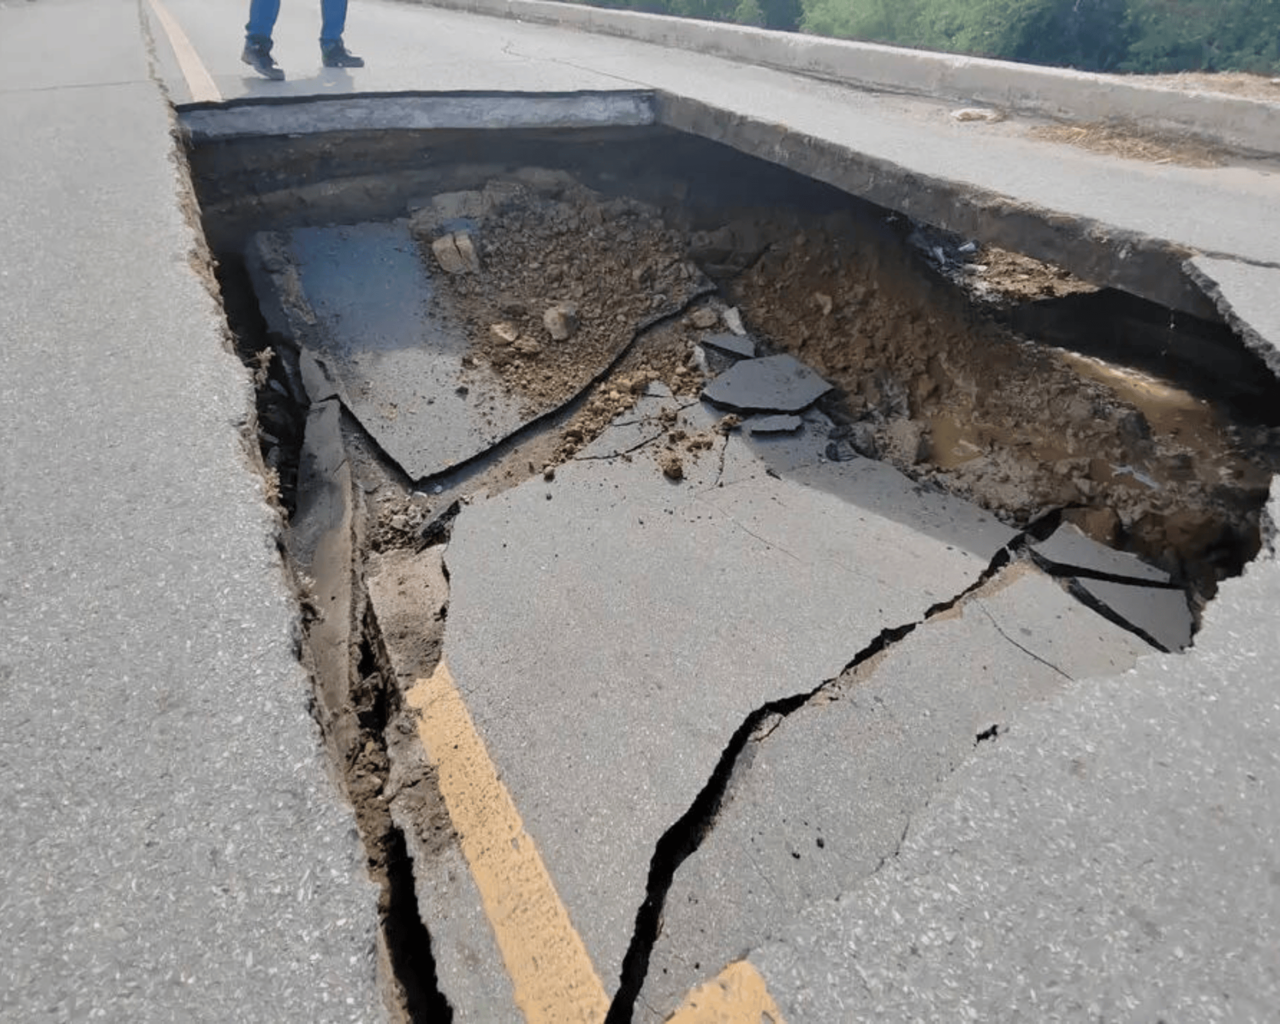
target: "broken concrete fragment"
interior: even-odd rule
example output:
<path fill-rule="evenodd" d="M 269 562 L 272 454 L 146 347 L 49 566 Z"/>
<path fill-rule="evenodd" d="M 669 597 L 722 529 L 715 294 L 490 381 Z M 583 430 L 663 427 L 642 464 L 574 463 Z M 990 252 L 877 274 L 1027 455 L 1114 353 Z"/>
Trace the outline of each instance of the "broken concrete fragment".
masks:
<path fill-rule="evenodd" d="M 1112 613 L 1121 621 L 1139 630 L 1166 651 L 1180 651 L 1191 643 L 1194 621 L 1183 590 L 1082 578 L 1072 579 L 1071 588 L 1088 603 Z"/>
<path fill-rule="evenodd" d="M 1123 673 L 1148 649 L 1134 637 L 1084 608 L 1036 569 L 1020 566 L 1004 572 L 948 613 L 933 618 L 831 687 L 829 701 L 814 700 L 749 739 L 730 783 L 732 791 L 703 844 L 680 866 L 664 904 L 663 921 L 634 1017 L 638 1024 L 664 1021 L 687 992 L 767 934 L 774 934 L 812 903 L 853 891 L 894 854 L 913 816 L 929 804 L 942 782 L 975 752 L 975 738 L 996 726 L 998 735 L 1027 703 L 1054 695 L 1075 678 Z"/>
<path fill-rule="evenodd" d="M 302 349 L 299 356 L 299 372 L 308 403 L 312 406 L 331 398 L 342 398 L 341 388 L 334 380 L 322 363 L 308 349 Z"/>
<path fill-rule="evenodd" d="M 1061 526 L 1046 540 L 1033 542 L 1032 551 L 1037 560 L 1058 571 L 1066 572 L 1072 569 L 1083 569 L 1144 582 L 1168 583 L 1171 577 L 1168 573 L 1143 561 L 1134 555 L 1107 547 L 1091 539 L 1070 523 Z"/>
<path fill-rule="evenodd" d="M 776 415 L 751 418 L 746 424 L 747 429 L 752 435 L 765 434 L 792 433 L 800 429 L 803 424 L 801 417 L 794 415 Z"/>
<path fill-rule="evenodd" d="M 431 246 L 434 254 L 442 269 L 451 274 L 477 273 L 481 269 L 479 257 L 469 232 L 454 232 L 433 241 Z"/>
<path fill-rule="evenodd" d="M 571 338 L 578 329 L 579 323 L 577 306 L 569 303 L 559 303 L 548 308 L 543 315 L 543 322 L 546 329 L 554 341 L 562 342 Z"/>
<path fill-rule="evenodd" d="M 729 354 L 741 357 L 752 358 L 756 353 L 756 348 L 754 340 L 747 336 L 736 333 L 718 333 L 702 337 L 701 344 Z"/>
<path fill-rule="evenodd" d="M 865 421 L 860 421 L 850 425 L 847 435 L 847 441 L 854 451 L 866 458 L 873 459 L 878 459 L 880 455 L 879 441 L 873 425 Z"/>
<path fill-rule="evenodd" d="M 1056 575 L 1072 577 L 1071 586 L 1081 599 L 1097 607 L 1107 609 L 1119 619 L 1141 631 L 1166 650 L 1180 650 L 1191 642 L 1194 621 L 1184 593 L 1168 586 L 1171 575 L 1131 554 L 1114 550 L 1097 543 L 1070 523 L 1060 526 L 1048 540 L 1033 543 L 1032 555 L 1037 562 Z M 1073 570 L 1116 577 L 1108 580 L 1073 575 Z"/>
<path fill-rule="evenodd" d="M 958 122 L 983 122 L 994 123 L 1005 120 L 1005 114 L 998 109 L 988 108 L 962 108 L 952 112 L 951 117 Z"/>
<path fill-rule="evenodd" d="M 345 755 L 357 736 L 355 717 L 341 713 L 348 701 L 352 672 L 353 644 L 353 602 L 354 514 L 356 497 L 349 463 L 341 434 L 342 406 L 331 399 L 311 406 L 308 412 L 299 464 L 298 506 L 290 522 L 287 544 L 292 560 L 309 581 L 307 591 L 317 615 L 308 627 L 308 648 L 317 685 L 319 717 L 327 735 L 335 742 L 336 749 Z"/>
<path fill-rule="evenodd" d="M 731 332 L 737 335 L 744 335 L 747 333 L 741 317 L 741 313 L 737 307 L 731 307 L 723 311 L 722 318 L 725 324 Z"/>
<path fill-rule="evenodd" d="M 833 387 L 815 372 L 788 354 L 756 359 L 742 360 L 708 384 L 703 391 L 703 396 L 715 404 L 741 412 L 798 412 L 810 405 Z"/>

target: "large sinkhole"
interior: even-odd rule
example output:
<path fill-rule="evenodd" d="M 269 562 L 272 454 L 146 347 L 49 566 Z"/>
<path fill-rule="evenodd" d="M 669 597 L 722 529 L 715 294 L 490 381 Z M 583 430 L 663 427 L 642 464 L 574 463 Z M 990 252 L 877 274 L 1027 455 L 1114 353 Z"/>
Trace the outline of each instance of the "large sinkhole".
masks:
<path fill-rule="evenodd" d="M 1185 648 L 1214 589 L 1258 553 L 1267 488 L 1280 463 L 1280 385 L 1227 327 L 1077 278 L 1063 268 L 936 229 L 730 147 L 653 124 L 487 127 L 482 96 L 471 101 L 477 127 L 362 127 L 315 115 L 323 103 L 196 110 L 188 158 L 235 345 L 257 384 L 256 438 L 269 484 L 286 520 L 285 545 L 307 624 L 306 659 L 317 680 L 317 712 L 365 834 L 372 874 L 383 883 L 383 956 L 390 1002 L 405 1019 L 434 1019 L 451 1013 L 450 971 L 484 972 L 484 955 L 443 953 L 430 909 L 440 905 L 426 866 L 457 838 L 431 755 L 419 749 L 406 693 L 439 665 L 467 551 L 444 547 L 480 502 L 511 501 L 471 586 L 516 610 L 563 586 L 564 548 L 539 553 L 537 583 L 509 587 L 520 557 L 558 530 L 579 530 L 578 567 L 637 562 L 622 591 L 656 591 L 638 602 L 583 586 L 579 607 L 618 602 L 637 645 L 613 656 L 619 674 L 677 640 L 660 614 L 649 627 L 634 616 L 667 600 L 665 573 L 715 573 L 716 540 L 700 540 L 714 515 L 794 560 L 797 591 L 828 552 L 822 538 L 876 513 L 938 546 L 842 589 L 814 583 L 812 606 L 796 611 L 840 631 L 842 604 L 884 604 L 874 585 L 920 590 L 920 609 L 885 620 L 804 686 L 755 693 L 717 741 L 723 747 L 654 848 L 644 849 L 644 888 L 624 896 L 626 932 L 599 941 L 573 881 L 550 865 L 611 998 L 613 1019 L 626 1019 L 647 979 L 667 888 L 720 809 L 727 780 L 752 730 L 868 665 L 911 632 L 1021 561 L 1148 650 Z M 782 525 L 750 504 L 701 506 L 682 498 L 751 485 L 802 485 L 822 497 L 811 506 L 781 488 L 766 497 Z M 582 638 L 593 618 L 563 615 L 563 636 L 521 636 L 525 658 L 539 661 L 538 643 L 608 647 L 612 633 Z M 708 634 L 721 635 L 748 585 L 726 583 L 721 600 L 704 601 Z M 517 790 L 521 773 L 502 761 L 502 731 L 464 689 L 481 732 Z M 981 556 L 983 571 L 944 585 L 938 559 L 958 550 Z M 636 537 L 618 549 L 598 537 L 616 511 Z M 575 505 L 572 487 L 609 494 L 609 505 Z M 979 739 L 999 735 L 985 719 Z"/>

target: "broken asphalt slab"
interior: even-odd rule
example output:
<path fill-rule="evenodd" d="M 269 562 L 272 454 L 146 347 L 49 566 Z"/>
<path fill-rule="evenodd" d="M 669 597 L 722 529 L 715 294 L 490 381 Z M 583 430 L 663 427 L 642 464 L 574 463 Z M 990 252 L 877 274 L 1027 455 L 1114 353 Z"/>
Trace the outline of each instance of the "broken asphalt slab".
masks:
<path fill-rule="evenodd" d="M 421 480 L 474 457 L 516 430 L 529 419 L 491 371 L 481 366 L 466 368 L 462 362 L 470 347 L 465 329 L 434 310 L 435 287 L 405 220 L 391 223 L 296 229 L 273 239 L 255 238 L 248 251 L 250 270 L 267 323 L 323 363 L 344 404 L 376 442 L 412 479 Z"/>
<path fill-rule="evenodd" d="M 859 462 L 810 468 L 811 481 L 747 473 L 741 486 L 719 486 L 721 452 L 713 449 L 690 461 L 682 484 L 665 479 L 647 449 L 623 459 L 582 460 L 560 467 L 553 484 L 537 479 L 461 509 L 445 556 L 452 588 L 443 654 L 466 704 L 607 990 L 616 988 L 656 845 L 706 786 L 735 730 L 763 704 L 814 690 L 888 628 L 920 620 L 931 605 L 950 599 L 976 581 L 1013 534 L 965 502 L 939 496 L 946 524 L 934 514 L 919 528 L 911 522 L 910 483 L 886 467 L 870 475 Z M 718 443 L 745 462 L 751 450 L 733 436 Z M 461 1019 L 475 1018 L 455 1002 Z M 437 930 L 441 944 L 456 940 Z"/>
<path fill-rule="evenodd" d="M 973 754 L 979 736 L 997 737 L 1023 704 L 1053 695 L 1079 676 L 1122 673 L 1151 648 L 1085 608 L 1039 571 L 1024 563 L 1008 568 L 947 612 L 937 615 L 785 717 L 766 721 L 743 749 L 710 833 L 676 872 L 633 1019 L 644 1024 L 664 1020 L 686 995 L 767 935 L 777 934 L 810 903 L 837 898 L 873 874 L 898 849 L 914 815 L 926 806 L 943 780 Z"/>
<path fill-rule="evenodd" d="M 327 400 L 311 406 L 307 416 L 299 465 L 299 503 L 289 527 L 287 546 L 297 568 L 310 581 L 308 589 L 315 615 L 307 630 L 310 667 L 318 683 L 319 713 L 327 735 L 336 742 L 336 749 L 346 751 L 355 736 L 354 724 L 339 713 L 348 699 L 352 665 L 354 604 L 352 576 L 355 553 L 355 489 L 341 434 L 342 407 L 337 401 Z"/>
<path fill-rule="evenodd" d="M 789 354 L 742 360 L 709 382 L 703 390 L 703 397 L 717 405 L 742 413 L 761 412 L 796 413 L 806 408 L 831 389 L 831 385 L 811 369 Z"/>
<path fill-rule="evenodd" d="M 756 354 L 756 346 L 754 340 L 749 336 L 727 332 L 705 335 L 700 340 L 700 344 L 730 355 L 742 358 L 754 358 Z"/>
<path fill-rule="evenodd" d="M 1194 620 L 1184 592 L 1171 584 L 1169 574 L 1140 560 L 1136 556 L 1103 546 L 1089 538 L 1072 524 L 1063 524 L 1047 540 L 1032 542 L 1032 557 L 1055 576 L 1069 579 L 1071 588 L 1083 601 L 1122 624 L 1139 631 L 1163 651 L 1181 650 L 1191 642 Z"/>
<path fill-rule="evenodd" d="M 1280 377 L 1280 303 L 1276 302 L 1280 289 L 1280 268 L 1244 262 L 1238 260 L 1198 256 L 1183 264 L 1187 274 L 1203 289 L 1226 321 L 1236 330 L 1247 346 L 1255 352 L 1275 375 Z"/>
<path fill-rule="evenodd" d="M 1273 547 L 1218 591 L 1193 649 L 1182 655 L 1151 655 L 1122 677 L 1087 680 L 1014 718 L 996 743 L 984 744 L 915 820 L 898 856 L 864 884 L 815 904 L 749 955 L 790 1024 L 862 1019 L 1007 1021 L 1100 1018 L 1270 1020 L 1280 1002 L 1280 897 L 1273 852 L 1280 844 L 1280 712 L 1274 684 L 1280 641 L 1273 624 L 1280 595 L 1280 567 Z M 1270 516 L 1280 515 L 1280 492 L 1273 484 Z"/>

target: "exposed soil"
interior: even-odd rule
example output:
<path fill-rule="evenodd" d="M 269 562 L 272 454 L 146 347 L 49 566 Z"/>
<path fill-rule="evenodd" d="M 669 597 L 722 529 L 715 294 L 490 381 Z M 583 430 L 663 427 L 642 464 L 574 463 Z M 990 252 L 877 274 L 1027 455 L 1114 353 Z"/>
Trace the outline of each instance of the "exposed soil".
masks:
<path fill-rule="evenodd" d="M 510 390 L 543 408 L 568 401 L 584 387 L 584 368 L 606 365 L 630 343 L 638 330 L 683 308 L 696 295 L 711 285 L 685 256 L 682 235 L 665 225 L 655 208 L 626 198 L 607 200 L 562 175 L 529 173 L 540 189 L 515 182 L 496 182 L 474 197 L 464 229 L 479 255 L 479 270 L 439 276 L 439 286 L 453 321 L 463 323 L 470 334 L 473 361 L 491 366 Z M 429 210 L 414 220 L 414 231 L 423 239 L 424 259 L 434 262 L 430 243 L 455 226 Z M 628 379 L 611 390 L 630 391 L 633 382 Z"/>
<path fill-rule="evenodd" d="M 791 351 L 841 388 L 833 410 L 844 422 L 830 455 L 855 450 L 887 459 L 909 474 L 970 498 L 1020 526 L 1053 509 L 1066 509 L 1095 539 L 1135 550 L 1208 593 L 1217 577 L 1240 568 L 1241 548 L 1252 558 L 1256 525 L 1254 517 L 1276 466 L 1275 453 L 1246 450 L 1218 411 L 1176 387 L 1018 338 L 977 313 L 961 291 L 921 269 L 920 262 L 882 238 L 871 238 L 833 221 L 775 247 L 731 288 L 751 328 L 776 349 Z"/>

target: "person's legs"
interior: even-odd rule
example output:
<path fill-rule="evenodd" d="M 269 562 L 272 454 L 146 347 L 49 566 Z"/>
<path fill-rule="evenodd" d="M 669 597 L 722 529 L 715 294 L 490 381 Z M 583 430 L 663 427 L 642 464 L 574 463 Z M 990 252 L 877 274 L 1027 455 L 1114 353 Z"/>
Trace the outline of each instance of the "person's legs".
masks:
<path fill-rule="evenodd" d="M 279 12 L 280 0 L 251 0 L 249 20 L 246 26 L 246 38 L 250 41 L 267 44 L 269 49 L 274 28 Z"/>
<path fill-rule="evenodd" d="M 284 79 L 284 74 L 271 57 L 272 35 L 279 10 L 280 0 L 251 0 L 249 20 L 246 26 L 245 46 L 241 57 L 242 61 L 267 78 L 273 80 Z"/>
<path fill-rule="evenodd" d="M 342 40 L 348 4 L 346 0 L 321 0 L 322 24 L 320 43 L 323 65 L 327 67 L 350 68 L 364 66 L 364 61 L 346 50 Z"/>
<path fill-rule="evenodd" d="M 322 48 L 341 43 L 345 24 L 348 4 L 347 0 L 321 0 L 322 26 L 320 42 Z M 275 0 L 278 6 L 279 0 Z"/>

